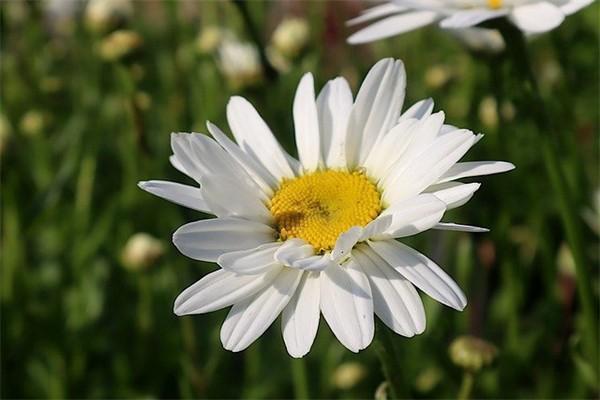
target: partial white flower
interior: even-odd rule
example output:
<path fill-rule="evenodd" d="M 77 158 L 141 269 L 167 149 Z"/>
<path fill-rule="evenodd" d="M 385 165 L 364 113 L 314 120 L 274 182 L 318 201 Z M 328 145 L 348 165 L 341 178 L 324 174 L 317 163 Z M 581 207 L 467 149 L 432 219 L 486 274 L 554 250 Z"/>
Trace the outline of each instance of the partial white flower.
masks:
<path fill-rule="evenodd" d="M 87 4 L 85 11 L 85 19 L 87 24 L 91 29 L 102 32 L 107 31 L 125 21 L 130 20 L 134 12 L 133 2 L 130 0 L 90 0 Z"/>
<path fill-rule="evenodd" d="M 232 88 L 239 89 L 254 85 L 262 79 L 263 73 L 260 57 L 258 50 L 252 43 L 239 41 L 236 39 L 228 37 L 224 37 L 217 50 L 218 54 L 217 61 L 220 70 L 228 81 Z"/>
<path fill-rule="evenodd" d="M 466 305 L 466 297 L 456 283 L 431 259 L 396 240 L 430 229 L 481 232 L 485 229 L 441 220 L 446 210 L 464 205 L 479 187 L 480 183 L 460 183 L 458 179 L 503 172 L 515 168 L 507 162 L 458 162 L 482 136 L 445 124 L 443 112 L 433 113 L 433 100 L 422 100 L 401 114 L 407 84 L 403 62 L 386 58 L 375 65 L 367 75 L 355 99 L 345 78 L 331 79 L 315 98 L 312 74 L 303 75 L 292 106 L 299 161 L 287 154 L 253 106 L 241 97 L 232 97 L 227 107 L 227 118 L 236 143 L 210 122 L 207 127 L 214 139 L 201 134 L 172 134 L 173 166 L 198 182 L 198 187 L 163 181 L 140 182 L 141 189 L 193 209 L 216 216 L 181 226 L 173 235 L 174 244 L 185 255 L 194 259 L 219 263 L 219 268 L 180 293 L 173 308 L 177 315 L 204 313 L 232 306 L 220 331 L 224 348 L 240 352 L 257 339 L 281 313 L 283 338 L 290 355 L 302 358 L 311 348 L 322 314 L 340 343 L 355 353 L 372 343 L 375 314 L 396 333 L 409 337 L 423 332 L 426 324 L 425 312 L 416 287 L 445 305 L 461 311 Z"/>
<path fill-rule="evenodd" d="M 378 20 L 348 37 L 348 43 L 355 44 L 370 42 L 393 36 L 435 23 L 439 23 L 440 27 L 449 29 L 464 28 L 471 28 L 485 21 L 501 17 L 506 17 L 521 30 L 527 33 L 539 33 L 551 30 L 560 25 L 567 15 L 572 14 L 595 1 L 593 0 L 394 0 L 368 9 L 361 15 L 349 21 L 350 25 Z"/>

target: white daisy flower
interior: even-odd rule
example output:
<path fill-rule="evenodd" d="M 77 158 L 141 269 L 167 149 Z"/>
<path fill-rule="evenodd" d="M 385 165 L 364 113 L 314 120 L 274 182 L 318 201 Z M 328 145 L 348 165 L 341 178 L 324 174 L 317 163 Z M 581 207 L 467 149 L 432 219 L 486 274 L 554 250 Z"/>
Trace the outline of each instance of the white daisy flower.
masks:
<path fill-rule="evenodd" d="M 366 43 L 404 33 L 430 24 L 439 22 L 440 27 L 453 29 L 473 27 L 485 21 L 501 17 L 508 17 L 518 28 L 527 33 L 540 33 L 554 29 L 562 23 L 566 16 L 570 15 L 590 4 L 595 0 L 438 0 L 393 0 L 368 9 L 361 15 L 349 21 L 350 25 L 379 20 L 350 36 L 347 41 L 352 44 Z"/>
<path fill-rule="evenodd" d="M 202 134 L 172 134 L 173 166 L 196 181 L 200 188 L 164 181 L 140 182 L 140 188 L 178 204 L 217 216 L 183 225 L 172 235 L 175 246 L 191 259 L 218 263 L 220 267 L 182 292 L 175 301 L 174 311 L 177 315 L 198 314 L 232 306 L 220 332 L 224 348 L 237 352 L 249 347 L 282 313 L 282 332 L 289 354 L 299 358 L 308 352 L 316 335 L 321 312 L 338 340 L 354 353 L 369 346 L 374 334 L 374 313 L 397 334 L 410 337 L 425 330 L 425 312 L 415 286 L 441 303 L 462 311 L 467 299 L 455 282 L 436 263 L 397 240 L 432 228 L 478 232 L 486 229 L 440 221 L 445 211 L 465 204 L 479 187 L 480 183 L 459 183 L 458 179 L 508 171 L 515 167 L 507 162 L 457 162 L 482 136 L 444 124 L 444 113 L 432 113 L 433 100 L 422 100 L 401 114 L 407 80 L 402 62 L 384 58 L 369 71 L 355 100 L 345 79 L 339 77 L 328 82 L 315 100 L 312 74 L 305 74 L 299 84 L 292 107 L 299 161 L 287 154 L 253 106 L 242 97 L 233 97 L 227 105 L 227 118 L 237 145 L 212 123 L 207 123 L 214 140 Z"/>

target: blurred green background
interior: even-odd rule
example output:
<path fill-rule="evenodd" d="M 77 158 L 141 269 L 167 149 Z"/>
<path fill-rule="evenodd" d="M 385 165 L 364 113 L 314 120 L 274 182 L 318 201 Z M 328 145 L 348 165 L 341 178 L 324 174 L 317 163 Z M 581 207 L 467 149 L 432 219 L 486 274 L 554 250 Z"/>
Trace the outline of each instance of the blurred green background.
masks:
<path fill-rule="evenodd" d="M 431 96 L 449 123 L 487 134 L 467 157 L 471 160 L 508 160 L 518 166 L 512 173 L 482 178 L 483 186 L 469 204 L 450 213 L 447 220 L 490 227 L 491 233 L 426 232 L 409 242 L 439 263 L 458 281 L 470 300 L 465 312 L 455 312 L 423 296 L 429 323 L 424 334 L 412 339 L 394 336 L 392 348 L 384 349 L 398 357 L 402 366 L 395 372 L 403 387 L 402 397 L 451 398 L 457 395 L 463 372 L 449 357 L 449 344 L 462 334 L 484 338 L 498 349 L 495 360 L 476 374 L 473 396 L 485 398 L 573 398 L 598 396 L 597 355 L 585 353 L 581 339 L 598 328 L 582 321 L 573 263 L 539 151 L 539 138 L 550 133 L 538 131 L 503 54 L 470 50 L 448 32 L 432 27 L 369 45 L 350 47 L 344 40 L 353 30 L 344 24 L 368 5 L 359 1 L 255 1 L 244 3 L 251 25 L 233 3 L 214 1 L 48 1 L 1 1 L 1 75 L 0 150 L 2 159 L 1 398 L 131 397 L 160 398 L 283 398 L 304 396 L 298 383 L 305 371 L 311 398 L 372 398 L 384 379 L 374 345 L 355 355 L 338 344 L 323 319 L 312 351 L 301 361 L 292 360 L 285 351 L 278 320 L 249 350 L 235 354 L 222 349 L 218 333 L 227 310 L 180 319 L 172 313 L 173 300 L 180 291 L 216 267 L 182 257 L 170 242 L 170 235 L 179 225 L 205 216 L 151 196 L 136 187 L 139 180 L 158 179 L 190 182 L 169 165 L 171 131 L 205 131 L 206 119 L 226 130 L 225 107 L 230 95 L 242 94 L 255 105 L 287 149 L 294 155 L 291 103 L 300 75 L 312 70 L 318 87 L 337 75 L 346 76 L 355 91 L 371 65 L 389 55 L 404 60 L 408 73 L 407 104 Z M 598 298 L 598 245 L 600 197 L 598 190 L 598 11 L 595 3 L 550 33 L 529 40 L 534 66 L 557 136 L 553 138 L 575 203 L 576 226 L 582 235 L 596 303 Z M 262 65 L 253 42 L 260 43 L 272 66 Z M 274 34 L 281 22 L 296 17 L 295 23 Z"/>

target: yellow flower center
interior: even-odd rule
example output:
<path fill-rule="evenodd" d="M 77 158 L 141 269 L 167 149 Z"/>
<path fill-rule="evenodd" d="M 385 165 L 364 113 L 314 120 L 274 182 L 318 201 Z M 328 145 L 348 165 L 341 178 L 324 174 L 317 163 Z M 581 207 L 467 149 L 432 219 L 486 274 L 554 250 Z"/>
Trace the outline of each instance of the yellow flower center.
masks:
<path fill-rule="evenodd" d="M 339 235 L 354 226 L 365 226 L 377 216 L 381 210 L 381 204 L 380 195 L 375 185 L 361 172 L 348 172 L 330 170 L 319 171 L 290 180 L 284 180 L 270 202 L 270 210 L 275 219 L 281 240 L 300 238 L 308 242 L 318 251 L 332 250 Z"/>
<path fill-rule="evenodd" d="M 501 8 L 503 4 L 503 0 L 487 0 L 488 4 L 489 7 L 493 9 L 497 9 Z"/>

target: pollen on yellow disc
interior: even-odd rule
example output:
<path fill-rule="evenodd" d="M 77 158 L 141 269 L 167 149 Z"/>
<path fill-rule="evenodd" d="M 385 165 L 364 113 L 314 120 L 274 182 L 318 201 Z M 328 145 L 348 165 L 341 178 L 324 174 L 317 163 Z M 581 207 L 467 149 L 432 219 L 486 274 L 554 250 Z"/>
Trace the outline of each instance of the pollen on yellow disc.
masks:
<path fill-rule="evenodd" d="M 339 235 L 354 226 L 365 226 L 377 216 L 381 210 L 381 204 L 380 195 L 375 185 L 361 172 L 348 172 L 330 170 L 316 172 L 290 180 L 285 180 L 270 201 L 270 210 L 275 219 L 281 239 L 300 238 L 308 242 L 318 251 L 329 250 L 333 248 Z"/>
<path fill-rule="evenodd" d="M 493 9 L 497 9 L 502 7 L 503 3 L 503 0 L 487 0 L 488 4 L 489 7 Z"/>

